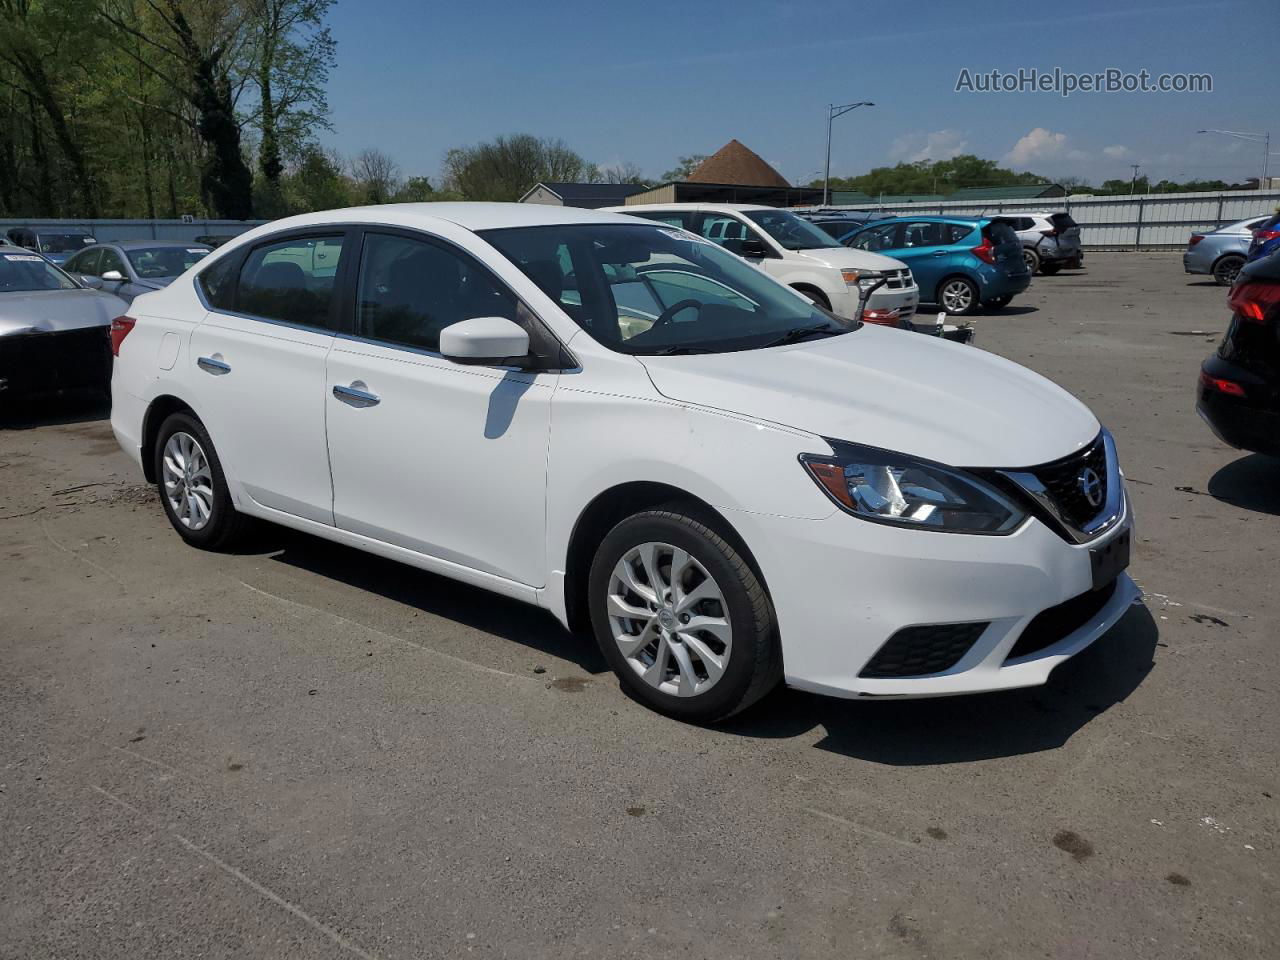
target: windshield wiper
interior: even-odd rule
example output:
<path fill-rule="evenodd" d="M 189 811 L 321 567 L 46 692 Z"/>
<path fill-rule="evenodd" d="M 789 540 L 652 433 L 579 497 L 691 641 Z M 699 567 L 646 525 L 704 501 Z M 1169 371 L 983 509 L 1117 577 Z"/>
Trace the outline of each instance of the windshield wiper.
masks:
<path fill-rule="evenodd" d="M 715 352 L 709 349 L 691 346 L 672 345 L 651 351 L 650 355 L 670 356 L 675 355 L 704 354 Z"/>
<path fill-rule="evenodd" d="M 848 331 L 832 327 L 829 323 L 815 325 L 793 329 L 773 340 L 763 344 L 764 348 L 780 346 L 797 342 L 808 336 L 818 334 L 837 335 Z"/>

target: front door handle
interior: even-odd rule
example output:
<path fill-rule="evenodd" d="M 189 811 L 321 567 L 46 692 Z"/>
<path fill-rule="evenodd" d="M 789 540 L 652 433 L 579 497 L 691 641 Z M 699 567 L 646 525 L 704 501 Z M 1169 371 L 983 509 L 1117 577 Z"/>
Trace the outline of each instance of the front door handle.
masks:
<path fill-rule="evenodd" d="M 218 375 L 222 375 L 231 372 L 231 366 L 222 360 L 215 357 L 199 357 L 197 360 L 198 367 L 211 374 Z"/>
<path fill-rule="evenodd" d="M 361 408 L 374 406 L 380 403 L 380 397 L 368 391 L 365 384 L 357 379 L 349 386 L 336 385 L 331 389 L 335 398 L 354 407 Z"/>

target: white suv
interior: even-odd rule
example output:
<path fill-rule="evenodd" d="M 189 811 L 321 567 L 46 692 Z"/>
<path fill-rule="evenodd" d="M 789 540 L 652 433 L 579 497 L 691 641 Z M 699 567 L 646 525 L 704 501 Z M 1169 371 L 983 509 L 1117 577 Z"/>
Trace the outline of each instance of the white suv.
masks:
<path fill-rule="evenodd" d="M 539 205 L 439 203 L 336 210 L 275 221 L 240 236 L 113 322 L 113 432 L 153 483 L 175 531 L 194 547 L 225 548 L 252 517 L 271 521 L 544 607 L 567 626 L 588 626 L 625 687 L 654 708 L 685 719 L 716 720 L 751 704 L 779 681 L 839 696 L 929 696 L 1035 685 L 1117 622 L 1138 594 L 1126 573 L 1132 521 L 1113 442 L 1088 409 L 1054 384 L 1003 358 L 941 340 L 833 318 L 737 257 L 686 231 L 601 212 Z"/>
<path fill-rule="evenodd" d="M 680 227 L 704 237 L 753 262 L 765 272 L 842 317 L 852 317 L 858 305 L 858 286 L 869 287 L 883 278 L 885 283 L 870 297 L 863 320 L 889 326 L 906 326 L 915 314 L 920 293 L 906 264 L 886 256 L 845 247 L 811 222 L 785 210 L 767 206 L 724 204 L 652 204 L 607 208 L 611 212 L 623 213 Z"/>

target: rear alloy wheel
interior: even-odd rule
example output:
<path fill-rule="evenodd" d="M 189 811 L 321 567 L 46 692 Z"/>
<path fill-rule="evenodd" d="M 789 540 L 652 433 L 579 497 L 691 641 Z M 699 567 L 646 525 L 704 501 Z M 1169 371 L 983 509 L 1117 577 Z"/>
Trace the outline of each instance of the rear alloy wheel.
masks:
<path fill-rule="evenodd" d="M 963 277 L 953 277 L 944 281 L 939 289 L 937 302 L 942 306 L 947 313 L 957 316 L 963 316 L 974 312 L 979 302 L 979 293 L 975 283 Z"/>
<path fill-rule="evenodd" d="M 589 590 L 592 625 L 602 652 L 626 689 L 637 698 L 660 712 L 685 720 L 707 722 L 722 719 L 751 705 L 776 684 L 782 672 L 773 613 L 762 584 L 734 546 L 707 524 L 674 507 L 648 511 L 622 521 L 604 538 L 590 570 Z"/>
<path fill-rule="evenodd" d="M 155 473 L 158 491 L 166 515 L 175 529 L 188 544 L 205 549 L 225 549 L 241 536 L 250 523 L 249 519 L 235 510 L 216 451 L 204 425 L 192 413 L 180 412 L 170 415 L 161 425 L 155 445 Z"/>
<path fill-rule="evenodd" d="M 1229 286 L 1233 284 L 1245 262 L 1245 258 L 1237 255 L 1229 255 L 1220 258 L 1214 265 L 1213 276 L 1218 285 Z"/>
<path fill-rule="evenodd" d="M 1040 268 L 1040 259 L 1038 255 L 1034 250 L 1024 247 L 1022 252 L 1023 260 L 1033 277 Z"/>

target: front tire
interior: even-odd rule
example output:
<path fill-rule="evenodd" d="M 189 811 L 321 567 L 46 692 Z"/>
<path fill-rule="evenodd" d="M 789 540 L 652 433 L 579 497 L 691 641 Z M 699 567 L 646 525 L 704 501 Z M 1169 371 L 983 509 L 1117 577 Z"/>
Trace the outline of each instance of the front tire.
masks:
<path fill-rule="evenodd" d="M 979 305 L 979 292 L 977 286 L 966 277 L 954 276 L 946 279 L 939 285 L 936 302 L 949 314 L 955 316 L 966 316 L 975 312 Z"/>
<path fill-rule="evenodd" d="M 216 450 L 203 424 L 190 412 L 177 412 L 169 416 L 160 426 L 154 451 L 157 489 L 166 515 L 174 528 L 189 545 L 213 551 L 227 549 L 242 537 L 249 525 L 249 519 L 235 510 Z"/>
<path fill-rule="evenodd" d="M 706 519 L 678 503 L 634 515 L 615 526 L 600 544 L 590 569 L 588 589 L 591 622 L 600 649 L 629 694 L 659 712 L 688 722 L 714 722 L 745 709 L 769 692 L 781 678 L 781 656 L 773 608 L 762 583 L 738 549 Z"/>

